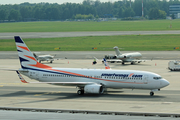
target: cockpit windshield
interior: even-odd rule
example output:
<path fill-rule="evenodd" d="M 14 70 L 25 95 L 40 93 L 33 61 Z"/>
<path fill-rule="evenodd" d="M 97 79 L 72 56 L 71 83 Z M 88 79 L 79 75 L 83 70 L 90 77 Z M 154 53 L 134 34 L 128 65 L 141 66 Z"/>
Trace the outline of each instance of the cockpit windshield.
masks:
<path fill-rule="evenodd" d="M 153 77 L 153 79 L 157 80 L 162 79 L 162 77 Z"/>

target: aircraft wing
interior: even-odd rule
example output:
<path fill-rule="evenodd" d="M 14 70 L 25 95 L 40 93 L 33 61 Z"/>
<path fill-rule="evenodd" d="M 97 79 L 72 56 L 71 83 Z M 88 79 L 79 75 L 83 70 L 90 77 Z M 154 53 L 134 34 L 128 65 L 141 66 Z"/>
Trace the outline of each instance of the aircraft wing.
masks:
<path fill-rule="evenodd" d="M 27 82 L 27 80 L 26 83 L 34 84 L 48 84 L 57 85 L 61 85 L 64 86 L 62 85 L 67 86 L 84 86 L 90 84 L 97 84 L 93 82 Z M 21 82 L 25 83 L 25 82 L 21 81 Z"/>
<path fill-rule="evenodd" d="M 47 84 L 60 85 L 73 86 L 84 86 L 90 84 L 97 84 L 93 82 L 27 82 L 18 71 L 16 71 L 21 81 L 21 82 L 25 83 L 38 84 Z"/>

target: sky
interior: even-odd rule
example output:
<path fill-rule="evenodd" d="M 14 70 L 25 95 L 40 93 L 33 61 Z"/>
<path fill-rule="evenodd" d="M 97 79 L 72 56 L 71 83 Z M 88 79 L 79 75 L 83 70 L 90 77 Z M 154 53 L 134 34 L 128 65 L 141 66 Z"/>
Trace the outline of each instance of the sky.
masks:
<path fill-rule="evenodd" d="M 7 4 L 18 4 L 26 2 L 33 3 L 39 3 L 43 2 L 54 3 L 62 4 L 67 2 L 72 3 L 81 3 L 84 1 L 82 0 L 0 0 L 0 3 L 1 5 L 4 4 L 2 5 Z M 108 1 L 112 2 L 119 1 L 117 0 L 100 0 L 100 2 L 110 2 Z M 96 0 L 92 0 L 94 1 Z"/>

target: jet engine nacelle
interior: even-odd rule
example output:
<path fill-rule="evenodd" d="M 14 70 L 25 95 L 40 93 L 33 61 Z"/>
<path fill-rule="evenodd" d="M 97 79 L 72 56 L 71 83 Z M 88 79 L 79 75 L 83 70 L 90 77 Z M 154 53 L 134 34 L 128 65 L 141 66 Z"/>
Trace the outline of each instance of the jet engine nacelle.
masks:
<path fill-rule="evenodd" d="M 103 86 L 98 84 L 92 84 L 90 85 L 86 85 L 84 88 L 84 92 L 89 93 L 102 94 L 104 91 Z"/>

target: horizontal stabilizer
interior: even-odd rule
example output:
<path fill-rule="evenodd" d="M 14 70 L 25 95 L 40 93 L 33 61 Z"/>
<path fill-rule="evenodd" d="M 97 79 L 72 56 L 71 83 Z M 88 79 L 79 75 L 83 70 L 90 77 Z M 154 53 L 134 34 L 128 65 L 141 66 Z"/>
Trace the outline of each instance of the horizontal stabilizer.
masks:
<path fill-rule="evenodd" d="M 20 69 L 0 69 L 0 70 L 9 71 L 17 71 L 24 72 L 28 72 L 28 70 Z"/>

